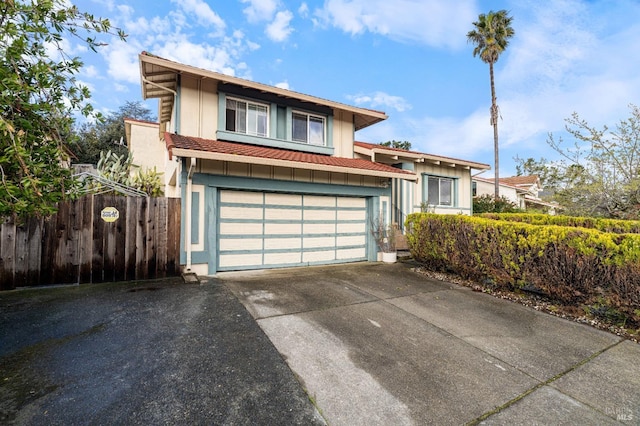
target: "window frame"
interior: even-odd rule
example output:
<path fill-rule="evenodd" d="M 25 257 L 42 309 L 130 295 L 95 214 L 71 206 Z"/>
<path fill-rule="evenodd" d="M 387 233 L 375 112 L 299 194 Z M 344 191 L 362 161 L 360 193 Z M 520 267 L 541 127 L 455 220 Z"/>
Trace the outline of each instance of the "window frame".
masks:
<path fill-rule="evenodd" d="M 298 110 L 291 110 L 291 142 L 300 143 L 312 146 L 319 146 L 324 147 L 328 146 L 328 117 L 315 113 Z M 296 122 L 295 118 L 296 115 L 305 116 L 306 130 L 306 140 L 296 139 L 294 127 Z M 322 139 L 321 143 L 315 143 L 311 141 L 312 129 L 310 124 L 312 119 L 321 120 L 322 122 Z"/>
<path fill-rule="evenodd" d="M 270 136 L 270 105 L 264 103 L 256 102 L 252 100 L 229 96 L 225 98 L 225 131 L 231 132 L 233 133 L 266 138 Z M 228 116 L 230 109 L 228 105 L 230 101 L 245 104 L 244 114 L 245 116 L 244 131 L 238 131 L 238 112 L 235 113 L 235 117 L 234 130 L 228 129 L 229 120 L 229 116 Z M 255 107 L 255 111 L 262 110 L 264 111 L 264 134 L 258 132 L 260 125 L 260 115 L 256 113 L 256 117 L 254 125 L 255 131 L 251 131 L 251 107 Z M 234 111 L 238 111 L 236 108 Z"/>
<path fill-rule="evenodd" d="M 449 208 L 457 206 L 456 182 L 457 178 L 453 177 L 433 175 L 425 174 L 423 177 L 423 198 L 428 205 L 432 206 Z M 438 180 L 438 199 L 436 204 L 429 197 L 431 186 L 431 180 Z M 448 204 L 442 204 L 443 192 L 443 188 L 442 184 L 445 182 L 449 183 L 449 196 L 450 200 Z"/>

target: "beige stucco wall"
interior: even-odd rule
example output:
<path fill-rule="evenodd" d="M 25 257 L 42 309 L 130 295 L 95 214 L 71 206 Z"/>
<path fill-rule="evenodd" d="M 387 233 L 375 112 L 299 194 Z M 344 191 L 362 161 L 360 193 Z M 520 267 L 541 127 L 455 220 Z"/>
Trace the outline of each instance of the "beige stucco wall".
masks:
<path fill-rule="evenodd" d="M 178 197 L 179 195 L 175 185 L 172 185 L 172 176 L 177 176 L 179 164 L 175 159 L 169 160 L 164 140 L 161 140 L 159 134 L 159 125 L 156 123 L 150 123 L 131 120 L 126 122 L 130 127 L 130 134 L 128 142 L 130 151 L 132 154 L 134 171 L 137 169 L 147 170 L 155 167 L 158 172 L 162 173 L 161 179 L 165 187 L 165 196 L 170 197 Z"/>
<path fill-rule="evenodd" d="M 423 174 L 425 173 L 429 175 L 443 177 L 448 177 L 457 179 L 457 205 L 450 207 L 436 207 L 434 212 L 444 214 L 470 214 L 472 205 L 471 196 L 472 191 L 470 170 L 457 167 L 443 166 L 430 163 L 415 163 L 415 171 L 418 177 L 416 184 L 412 186 L 413 190 L 413 199 L 414 201 L 413 212 L 419 212 L 423 201 Z"/>
<path fill-rule="evenodd" d="M 214 80 L 201 79 L 190 76 L 181 76 L 180 101 L 178 108 L 179 120 L 178 132 L 183 135 L 198 137 L 215 140 L 218 127 L 218 105 L 217 84 Z M 353 146 L 354 136 L 353 113 L 338 110 L 333 117 L 333 125 L 332 138 L 335 157 L 353 158 Z"/>

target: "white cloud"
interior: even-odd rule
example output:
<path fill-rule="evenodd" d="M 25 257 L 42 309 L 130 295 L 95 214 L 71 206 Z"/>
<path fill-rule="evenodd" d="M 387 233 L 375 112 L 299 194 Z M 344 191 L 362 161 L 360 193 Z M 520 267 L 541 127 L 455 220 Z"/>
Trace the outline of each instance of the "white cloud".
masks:
<path fill-rule="evenodd" d="M 316 9 L 314 13 L 317 23 L 324 26 L 330 25 L 336 27 L 345 32 L 355 35 L 367 32 L 375 33 L 395 39 L 440 47 L 459 48 L 465 45 L 470 23 L 477 19 L 476 1 L 470 0 L 462 0 L 454 2 L 445 2 L 437 0 L 326 0 L 322 9 Z"/>
<path fill-rule="evenodd" d="M 366 94 L 350 95 L 346 97 L 357 105 L 367 105 L 372 108 L 385 107 L 392 108 L 399 112 L 409 111 L 412 108 L 410 104 L 402 97 L 390 95 L 384 92 L 379 91 L 372 94 Z"/>
<path fill-rule="evenodd" d="M 274 41 L 279 42 L 286 40 L 293 30 L 289 25 L 294 15 L 289 11 L 281 11 L 276 14 L 274 21 L 266 26 L 265 32 L 270 39 Z"/>
<path fill-rule="evenodd" d="M 181 9 L 192 17 L 195 17 L 198 23 L 202 26 L 215 28 L 215 35 L 222 35 L 226 26 L 225 22 L 221 19 L 219 15 L 213 11 L 207 3 L 201 0 L 170 0 L 174 3 L 178 5 Z"/>
<path fill-rule="evenodd" d="M 252 23 L 263 21 L 270 21 L 273 17 L 276 11 L 279 2 L 276 0 L 241 0 L 242 3 L 249 4 L 243 11 L 247 17 L 247 20 Z"/>
<path fill-rule="evenodd" d="M 307 4 L 308 3 L 303 2 L 298 9 L 298 14 L 304 18 L 308 17 L 309 15 L 309 8 Z"/>
<path fill-rule="evenodd" d="M 280 82 L 275 84 L 275 87 L 281 88 L 282 89 L 291 90 L 290 86 L 287 80 L 286 80 L 282 82 Z"/>

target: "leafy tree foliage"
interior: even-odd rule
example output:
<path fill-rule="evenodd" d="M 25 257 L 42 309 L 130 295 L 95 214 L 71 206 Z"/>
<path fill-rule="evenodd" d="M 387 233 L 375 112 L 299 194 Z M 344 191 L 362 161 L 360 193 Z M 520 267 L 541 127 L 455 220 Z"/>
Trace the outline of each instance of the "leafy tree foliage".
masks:
<path fill-rule="evenodd" d="M 412 145 L 411 142 L 407 141 L 402 141 L 390 140 L 392 141 L 388 141 L 380 143 L 381 146 L 384 146 L 393 148 L 397 148 L 407 150 L 411 150 Z"/>
<path fill-rule="evenodd" d="M 101 152 L 105 152 L 112 151 L 112 153 L 120 156 L 127 154 L 126 140 L 124 119 L 129 118 L 147 121 L 155 121 L 155 118 L 147 107 L 141 101 L 128 101 L 117 110 L 117 112 L 110 113 L 103 121 L 83 123 L 76 131 L 77 137 L 70 147 L 70 149 L 74 155 L 73 162 L 75 163 L 98 164 Z"/>
<path fill-rule="evenodd" d="M 151 197 L 159 197 L 164 195 L 164 187 L 161 176 L 164 174 L 157 171 L 155 167 L 152 169 L 139 169 L 134 173 L 132 169 L 133 159 L 131 151 L 127 151 L 123 154 L 119 155 L 110 150 L 100 152 L 97 168 L 98 174 L 103 177 L 112 181 L 144 192 Z"/>
<path fill-rule="evenodd" d="M 516 205 L 504 196 L 502 196 L 497 199 L 493 196 L 487 194 L 473 198 L 473 214 L 490 213 L 513 213 L 522 211 Z"/>
<path fill-rule="evenodd" d="M 506 10 L 501 10 L 497 12 L 491 11 L 486 14 L 480 14 L 477 21 L 473 23 L 474 29 L 467 33 L 467 40 L 475 45 L 473 52 L 473 56 L 479 56 L 481 60 L 489 65 L 491 93 L 491 117 L 490 122 L 493 127 L 494 139 L 494 159 L 495 181 L 495 197 L 497 201 L 499 197 L 499 156 L 498 133 L 498 122 L 499 112 L 496 97 L 494 78 L 494 64 L 505 50 L 508 45 L 510 39 L 515 33 L 511 25 L 513 19 Z"/>
<path fill-rule="evenodd" d="M 73 194 L 74 185 L 65 163 L 68 158 L 64 138 L 72 133 L 73 113 L 79 112 L 86 116 L 93 114 L 92 106 L 86 102 L 90 96 L 88 89 L 77 82 L 75 78 L 83 63 L 76 57 L 70 57 L 64 50 L 65 37 L 76 37 L 94 51 L 101 45 L 95 34 L 112 32 L 111 22 L 80 11 L 65 0 L 28 1 L 22 0 L 7 0 L 0 3 L 0 216 L 26 216 L 35 214 L 46 215 L 54 212 L 56 203 Z M 122 31 L 114 29 L 121 39 L 126 38 Z"/>
<path fill-rule="evenodd" d="M 566 146 L 565 141 L 550 134 L 546 142 L 562 156 L 560 161 L 550 162 L 544 159 L 536 160 L 530 158 L 526 160 L 518 159 L 518 171 L 525 174 L 534 173 L 539 175 L 546 194 L 545 199 L 558 202 L 564 209 L 563 214 L 636 219 L 640 219 L 640 109 L 634 105 L 630 105 L 630 117 L 623 119 L 612 129 L 605 125 L 601 129 L 591 126 L 576 113 L 566 120 L 565 128 L 573 140 L 572 146 Z"/>

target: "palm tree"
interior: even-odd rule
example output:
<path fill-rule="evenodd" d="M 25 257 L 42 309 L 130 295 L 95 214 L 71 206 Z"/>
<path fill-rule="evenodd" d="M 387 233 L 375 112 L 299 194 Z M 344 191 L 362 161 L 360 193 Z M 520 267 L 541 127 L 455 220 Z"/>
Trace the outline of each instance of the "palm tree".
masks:
<path fill-rule="evenodd" d="M 497 12 L 491 11 L 487 14 L 480 14 L 477 22 L 472 22 L 475 28 L 467 33 L 467 41 L 476 44 L 473 52 L 473 56 L 479 56 L 482 61 L 489 64 L 492 103 L 491 108 L 491 118 L 490 122 L 493 127 L 494 137 L 495 199 L 499 199 L 499 159 L 498 136 L 498 107 L 496 101 L 494 78 L 494 64 L 507 47 L 510 38 L 514 35 L 514 31 L 511 26 L 512 18 L 505 9 Z"/>

